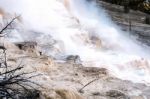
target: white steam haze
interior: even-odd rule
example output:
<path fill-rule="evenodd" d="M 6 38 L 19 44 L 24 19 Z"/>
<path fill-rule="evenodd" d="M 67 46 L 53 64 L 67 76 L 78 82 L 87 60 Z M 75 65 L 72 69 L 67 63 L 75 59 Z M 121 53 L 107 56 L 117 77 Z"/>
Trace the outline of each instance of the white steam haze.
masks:
<path fill-rule="evenodd" d="M 109 69 L 110 73 L 119 78 L 136 82 L 150 83 L 150 72 L 149 53 L 147 48 L 145 48 L 132 40 L 112 22 L 104 11 L 103 9 L 96 7 L 95 3 L 90 3 L 85 0 L 0 0 L 0 8 L 4 9 L 7 12 L 13 14 L 21 15 L 23 20 L 22 24 L 24 29 L 16 35 L 15 41 L 26 40 L 34 40 L 38 42 L 41 47 L 42 51 L 47 54 L 52 55 L 58 58 L 59 57 L 67 55 L 79 55 L 82 61 L 84 66 L 90 66 L 103 67 Z M 49 45 L 54 43 L 53 48 Z M 14 41 L 14 38 L 9 38 Z"/>

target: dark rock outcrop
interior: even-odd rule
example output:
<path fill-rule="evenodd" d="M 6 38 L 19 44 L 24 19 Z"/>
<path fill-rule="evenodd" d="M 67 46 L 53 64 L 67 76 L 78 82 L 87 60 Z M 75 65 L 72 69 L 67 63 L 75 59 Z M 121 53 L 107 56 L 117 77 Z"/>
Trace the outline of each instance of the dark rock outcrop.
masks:
<path fill-rule="evenodd" d="M 148 0 L 97 0 L 99 1 L 103 1 L 114 4 L 124 6 L 125 10 L 126 13 L 127 8 L 129 11 L 129 7 L 131 9 L 142 11 L 146 13 L 149 13 L 150 15 L 150 1 Z"/>

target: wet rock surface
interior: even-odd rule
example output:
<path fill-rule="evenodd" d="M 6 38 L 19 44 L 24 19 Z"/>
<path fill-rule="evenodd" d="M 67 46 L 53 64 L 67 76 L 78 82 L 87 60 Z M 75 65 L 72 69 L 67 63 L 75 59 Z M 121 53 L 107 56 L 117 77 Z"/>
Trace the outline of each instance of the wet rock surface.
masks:
<path fill-rule="evenodd" d="M 43 55 L 39 56 L 28 56 L 29 52 L 25 52 L 20 50 L 16 47 L 12 48 L 11 46 L 11 49 L 7 51 L 8 53 L 9 58 L 8 62 L 11 66 L 13 64 L 17 64 L 17 62 L 19 62 L 21 56 L 22 62 L 22 64 L 25 64 L 25 69 L 24 67 L 23 72 L 26 71 L 30 72 L 31 71 L 35 71 L 38 73 L 42 74 L 41 76 L 33 78 L 33 81 L 37 81 L 41 84 L 43 88 L 36 88 L 40 90 L 41 90 L 41 99 L 150 99 L 150 87 L 147 85 L 139 83 L 135 83 L 128 81 L 119 79 L 112 76 L 107 69 L 103 68 L 91 67 L 85 67 L 84 65 L 73 62 L 69 62 L 65 61 L 63 62 Z M 81 90 L 82 88 L 82 91 L 78 91 Z M 32 49 L 35 50 L 37 49 Z M 73 59 L 75 58 L 70 58 Z"/>
<path fill-rule="evenodd" d="M 149 46 L 150 46 L 150 25 L 148 24 L 147 24 L 146 20 L 148 20 L 147 18 L 148 14 L 138 11 L 132 10 L 131 9 L 129 13 L 124 13 L 124 9 L 123 6 L 121 6 L 117 5 L 104 2 L 100 0 L 100 1 L 98 0 L 97 3 L 97 5 L 99 5 L 105 9 L 106 13 L 108 13 L 108 14 L 115 23 L 124 31 L 130 32 L 130 34 L 131 34 L 137 38 L 137 40 Z"/>

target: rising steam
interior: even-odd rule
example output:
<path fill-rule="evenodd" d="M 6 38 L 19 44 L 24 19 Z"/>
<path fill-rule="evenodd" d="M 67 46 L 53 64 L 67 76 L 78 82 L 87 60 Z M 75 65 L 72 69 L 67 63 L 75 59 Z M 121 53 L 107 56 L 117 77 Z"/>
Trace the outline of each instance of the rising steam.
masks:
<path fill-rule="evenodd" d="M 12 14 L 14 13 L 22 15 L 23 23 L 22 21 L 23 30 L 15 35 L 20 35 L 15 38 L 15 41 L 22 40 L 33 40 L 38 41 L 39 45 L 42 51 L 57 58 L 61 58 L 62 56 L 71 55 L 79 55 L 83 62 L 84 66 L 90 66 L 103 67 L 108 69 L 113 75 L 122 79 L 130 80 L 136 82 L 150 82 L 149 59 L 147 48 L 142 48 L 136 41 L 132 40 L 111 21 L 108 16 L 102 8 L 97 8 L 96 3 L 92 2 L 88 2 L 85 0 L 10 0 L 0 0 L 0 7 L 7 12 Z M 8 38 L 11 39 L 13 38 Z"/>

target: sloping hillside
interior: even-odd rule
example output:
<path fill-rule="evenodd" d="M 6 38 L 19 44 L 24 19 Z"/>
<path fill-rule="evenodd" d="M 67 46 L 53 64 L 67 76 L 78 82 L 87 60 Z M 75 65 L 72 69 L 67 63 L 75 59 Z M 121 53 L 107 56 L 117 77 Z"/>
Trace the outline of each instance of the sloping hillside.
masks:
<path fill-rule="evenodd" d="M 130 32 L 132 34 L 137 37 L 137 39 L 143 42 L 148 45 L 150 45 L 150 25 L 146 24 L 145 22 L 146 16 L 150 16 L 148 14 L 138 11 L 130 10 L 130 12 L 128 13 L 124 13 L 124 9 L 123 6 L 121 6 L 113 4 L 108 3 L 101 1 L 97 1 L 99 5 L 101 5 L 106 11 L 106 13 L 108 13 L 114 22 L 119 26 L 121 26 L 122 30 Z"/>
<path fill-rule="evenodd" d="M 40 99 L 150 99 L 150 86 L 147 85 L 142 83 L 134 83 L 130 81 L 119 79 L 110 74 L 110 70 L 103 68 L 93 67 L 92 63 L 91 65 L 90 63 L 90 67 L 85 67 L 80 58 L 78 55 L 75 55 L 65 56 L 68 57 L 61 60 L 59 60 L 42 53 L 41 50 L 38 49 L 39 45 L 33 42 L 27 42 L 30 44 L 23 44 L 26 42 L 18 42 L 14 44 L 10 43 L 11 42 L 7 42 L 4 44 L 7 48 L 8 60 L 9 65 L 15 65 L 19 63 L 21 61 L 24 66 L 23 72 L 27 71 L 28 72 L 37 71 L 35 72 L 41 74 L 41 75 L 33 78 L 32 80 L 36 82 L 42 86 L 43 87 L 37 88 L 41 91 L 40 95 Z M 124 13 L 123 8 L 124 7 L 120 6 L 100 1 L 98 1 L 97 4 L 102 6 L 115 23 L 119 26 L 121 26 L 121 30 L 128 31 L 139 40 L 145 44 L 150 45 L 150 25 L 145 24 L 145 18 L 146 14 L 138 11 L 135 11 L 131 10 L 130 13 Z M 140 66 L 143 64 L 149 64 L 146 60 L 142 59 L 143 60 L 136 60 L 131 63 Z M 121 65 L 120 67 L 120 71 L 122 69 Z M 48 51 L 52 53 L 49 49 Z M 20 45 L 22 46 L 24 47 L 20 47 Z M 140 68 L 135 68 L 138 69 Z"/>

